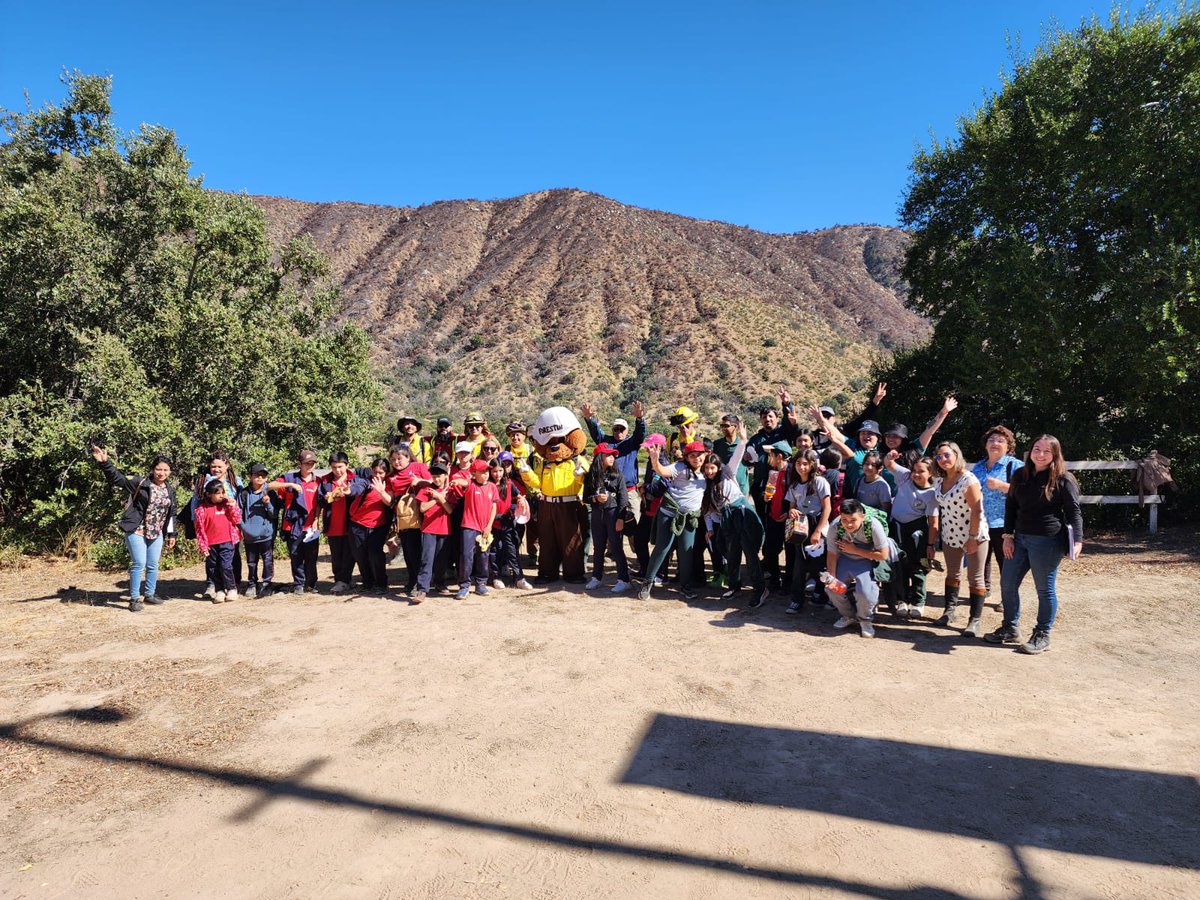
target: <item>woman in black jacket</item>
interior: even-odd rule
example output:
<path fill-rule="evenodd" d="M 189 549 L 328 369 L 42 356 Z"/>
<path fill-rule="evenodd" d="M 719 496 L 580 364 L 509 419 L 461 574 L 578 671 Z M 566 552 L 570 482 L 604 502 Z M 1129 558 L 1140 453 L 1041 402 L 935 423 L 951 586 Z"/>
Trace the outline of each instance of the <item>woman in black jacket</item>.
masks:
<path fill-rule="evenodd" d="M 1004 620 L 999 629 L 984 636 L 991 643 L 1016 643 L 1020 606 L 1019 587 L 1026 574 L 1032 571 L 1039 603 L 1037 624 L 1029 641 L 1019 648 L 1025 653 L 1037 654 L 1049 649 L 1049 636 L 1057 612 L 1056 577 L 1058 568 L 1064 556 L 1078 557 L 1082 552 L 1082 523 L 1079 488 L 1073 476 L 1067 471 L 1059 441 L 1051 435 L 1042 435 L 1032 444 L 1024 467 L 1013 473 L 1006 501 L 1004 527 L 1002 537 L 1005 564 L 1001 573 L 1001 587 Z"/>
<path fill-rule="evenodd" d="M 129 498 L 118 525 L 125 537 L 132 561 L 130 569 L 130 611 L 142 611 L 144 603 L 159 604 L 164 601 L 156 594 L 158 566 L 164 542 L 169 549 L 175 545 L 175 517 L 176 501 L 174 489 L 168 482 L 172 469 L 170 461 L 163 456 L 155 457 L 148 475 L 134 479 L 122 474 L 109 459 L 107 451 L 103 447 L 91 446 L 91 453 L 103 472 L 108 482 L 127 491 Z"/>
<path fill-rule="evenodd" d="M 619 594 L 631 586 L 629 568 L 622 541 L 625 516 L 630 507 L 625 479 L 620 469 L 614 464 L 618 454 L 616 447 L 602 442 L 594 450 L 593 463 L 585 478 L 583 498 L 591 507 L 591 522 L 593 574 L 584 589 L 596 590 L 602 584 L 605 554 L 610 550 L 616 566 L 618 579 L 611 591 Z"/>

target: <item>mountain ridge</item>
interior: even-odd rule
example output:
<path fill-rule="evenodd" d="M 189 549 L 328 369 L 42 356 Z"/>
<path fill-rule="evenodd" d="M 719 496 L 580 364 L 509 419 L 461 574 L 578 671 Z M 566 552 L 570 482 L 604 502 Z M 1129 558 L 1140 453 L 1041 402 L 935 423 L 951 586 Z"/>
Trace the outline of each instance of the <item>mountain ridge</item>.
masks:
<path fill-rule="evenodd" d="M 269 235 L 277 243 L 308 233 L 330 261 L 333 278 L 342 288 L 345 311 L 369 331 L 395 406 L 427 414 L 478 408 L 490 417 L 529 416 L 555 401 L 574 407 L 584 399 L 621 406 L 638 396 L 664 408 L 689 402 L 710 419 L 726 411 L 746 411 L 785 383 L 799 399 L 846 401 L 861 389 L 873 358 L 925 339 L 929 325 L 905 305 L 907 290 L 899 276 L 907 236 L 898 228 L 858 225 L 787 234 L 770 234 L 726 223 L 627 206 L 604 196 L 574 189 L 553 189 L 501 200 L 445 200 L 418 207 L 392 207 L 346 201 L 323 203 L 251 195 L 267 218 Z"/>

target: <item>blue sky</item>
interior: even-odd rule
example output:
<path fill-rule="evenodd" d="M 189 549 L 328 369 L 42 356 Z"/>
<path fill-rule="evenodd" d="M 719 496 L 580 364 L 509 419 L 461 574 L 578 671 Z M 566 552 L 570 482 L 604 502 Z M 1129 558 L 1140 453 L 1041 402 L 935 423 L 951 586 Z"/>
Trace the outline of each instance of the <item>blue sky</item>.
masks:
<path fill-rule="evenodd" d="M 827 4 L 808 2 L 580 2 L 272 3 L 35 3 L 7 0 L 0 38 L 0 106 L 21 110 L 26 90 L 35 105 L 62 97 L 62 67 L 113 74 L 117 124 L 128 130 L 145 121 L 174 128 L 208 187 L 306 199 L 413 205 L 444 199 L 505 197 L 553 187 L 578 187 L 627 203 L 782 233 L 859 222 L 894 224 L 914 148 L 934 134 L 953 135 L 956 121 L 995 88 L 1010 59 L 1006 35 L 1031 50 L 1051 20 L 1071 26 L 1095 12 L 1106 18 L 1109 4 L 1073 0 Z"/>

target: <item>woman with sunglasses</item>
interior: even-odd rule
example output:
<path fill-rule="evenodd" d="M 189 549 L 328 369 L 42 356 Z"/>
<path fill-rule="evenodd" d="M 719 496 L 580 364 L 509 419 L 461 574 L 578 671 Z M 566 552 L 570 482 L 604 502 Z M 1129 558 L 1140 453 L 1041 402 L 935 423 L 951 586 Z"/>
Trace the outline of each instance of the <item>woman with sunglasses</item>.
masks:
<path fill-rule="evenodd" d="M 934 556 L 937 538 L 940 534 L 945 560 L 945 611 L 935 624 L 949 626 L 955 623 L 959 598 L 961 569 L 965 559 L 967 570 L 970 601 L 968 623 L 962 634 L 974 637 L 981 637 L 981 618 L 986 594 L 984 567 L 989 543 L 988 524 L 983 512 L 982 490 L 979 481 L 968 469 L 960 448 L 955 442 L 943 441 L 935 449 L 934 460 L 941 477 L 936 480 L 934 496 L 938 513 L 938 526 L 930 528 L 929 549 L 930 558 Z"/>
<path fill-rule="evenodd" d="M 1083 551 L 1079 486 L 1066 468 L 1060 443 L 1052 435 L 1042 435 L 1031 446 L 1026 465 L 1014 474 L 1007 496 L 1003 537 L 1003 552 L 1006 562 L 1000 574 L 1004 619 L 1000 628 L 984 637 L 991 643 L 1016 643 L 1020 606 L 1019 588 L 1026 575 L 1031 571 L 1039 600 L 1037 623 L 1030 640 L 1019 648 L 1027 654 L 1039 654 L 1049 649 L 1049 636 L 1057 613 L 1056 575 L 1064 554 L 1076 559 Z"/>

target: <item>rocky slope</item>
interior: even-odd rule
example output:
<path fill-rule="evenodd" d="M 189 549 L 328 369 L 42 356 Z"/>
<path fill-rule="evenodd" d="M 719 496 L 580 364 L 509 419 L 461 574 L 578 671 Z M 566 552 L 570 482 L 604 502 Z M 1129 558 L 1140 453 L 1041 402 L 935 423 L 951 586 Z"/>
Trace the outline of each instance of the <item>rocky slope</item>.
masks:
<path fill-rule="evenodd" d="M 276 242 L 307 232 L 328 257 L 347 302 L 346 311 L 370 330 L 396 406 L 426 414 L 480 407 L 491 421 L 517 414 L 529 418 L 554 401 L 575 407 L 586 398 L 608 410 L 641 395 L 658 411 L 687 401 L 711 419 L 725 411 L 743 410 L 784 384 L 800 399 L 846 399 L 862 390 L 872 357 L 925 338 L 928 325 L 907 307 L 899 270 L 907 238 L 898 228 L 846 226 L 810 233 L 779 235 L 622 205 L 614 200 L 575 190 L 552 190 L 499 201 L 447 201 L 414 209 L 256 197 Z"/>

